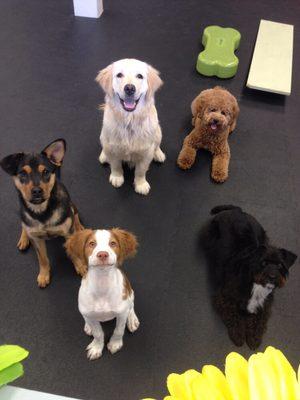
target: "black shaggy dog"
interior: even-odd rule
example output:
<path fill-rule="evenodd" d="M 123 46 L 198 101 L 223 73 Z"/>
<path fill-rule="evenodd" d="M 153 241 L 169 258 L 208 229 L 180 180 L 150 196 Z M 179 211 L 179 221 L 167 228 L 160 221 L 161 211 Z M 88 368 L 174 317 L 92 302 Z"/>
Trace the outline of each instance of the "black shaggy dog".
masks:
<path fill-rule="evenodd" d="M 287 250 L 269 245 L 269 240 L 265 231 L 255 218 L 244 212 L 238 207 L 227 205 L 214 207 L 211 211 L 214 216 L 205 230 L 205 237 L 204 244 L 210 267 L 211 277 L 216 290 L 214 297 L 214 304 L 228 330 L 229 336 L 236 346 L 241 346 L 246 342 L 251 349 L 255 349 L 260 345 L 270 312 L 275 288 L 283 287 L 289 274 L 289 269 L 294 263 L 298 256 Z"/>

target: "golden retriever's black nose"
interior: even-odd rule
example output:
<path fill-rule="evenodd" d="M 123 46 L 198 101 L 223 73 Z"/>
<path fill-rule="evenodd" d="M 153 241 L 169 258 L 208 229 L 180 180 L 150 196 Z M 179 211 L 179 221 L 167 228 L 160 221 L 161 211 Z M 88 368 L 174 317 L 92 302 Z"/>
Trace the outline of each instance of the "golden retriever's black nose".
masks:
<path fill-rule="evenodd" d="M 130 84 L 128 84 L 124 86 L 124 92 L 127 94 L 125 95 L 131 96 L 135 93 L 136 89 L 134 85 Z"/>

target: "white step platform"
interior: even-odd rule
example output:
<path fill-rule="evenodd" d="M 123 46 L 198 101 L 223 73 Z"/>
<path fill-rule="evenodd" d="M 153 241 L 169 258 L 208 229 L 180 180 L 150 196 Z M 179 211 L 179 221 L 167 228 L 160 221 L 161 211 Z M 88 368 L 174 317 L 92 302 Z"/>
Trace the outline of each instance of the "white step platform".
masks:
<path fill-rule="evenodd" d="M 0 400 L 80 400 L 78 399 L 77 399 L 61 396 L 54 395 L 36 391 L 29 390 L 11 386 L 6 386 L 1 388 L 0 389 Z"/>
<path fill-rule="evenodd" d="M 249 74 L 246 86 L 250 88 L 285 95 L 290 95 L 291 91 L 292 72 L 293 52 L 293 25 L 274 22 L 265 20 L 261 20 Z"/>
<path fill-rule="evenodd" d="M 86 17 L 93 18 L 99 18 L 101 15 L 103 11 L 103 0 L 73 0 L 74 10 L 75 17 L 76 16 Z"/>

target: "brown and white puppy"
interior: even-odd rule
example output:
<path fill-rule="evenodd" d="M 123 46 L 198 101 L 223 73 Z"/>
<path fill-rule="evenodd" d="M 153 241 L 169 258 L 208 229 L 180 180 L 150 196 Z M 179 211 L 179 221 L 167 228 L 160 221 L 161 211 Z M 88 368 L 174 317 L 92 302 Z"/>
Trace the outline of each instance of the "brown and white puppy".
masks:
<path fill-rule="evenodd" d="M 8 156 L 1 160 L 0 164 L 4 171 L 11 175 L 17 190 L 19 196 L 22 231 L 20 239 L 17 245 L 20 251 L 28 248 L 31 242 L 35 249 L 38 257 L 40 270 L 37 279 L 39 287 L 44 287 L 48 285 L 50 281 L 50 268 L 45 241 L 47 239 L 58 236 L 68 237 L 74 231 L 83 229 L 80 223 L 77 209 L 72 203 L 66 189 L 62 183 L 57 180 L 56 175 L 56 171 L 62 164 L 66 149 L 66 143 L 64 139 L 57 139 L 44 148 L 40 153 L 16 153 Z M 78 274 L 84 274 L 85 270 L 77 269 Z"/>
<path fill-rule="evenodd" d="M 193 117 L 192 122 L 194 128 L 190 134 L 184 139 L 183 146 L 178 156 L 177 163 L 180 168 L 185 170 L 191 168 L 195 161 L 197 150 L 201 148 L 205 149 L 211 152 L 213 156 L 212 165 L 211 176 L 213 180 L 220 183 L 225 181 L 228 177 L 228 172 L 230 157 L 230 150 L 228 142 L 228 135 L 235 129 L 239 110 L 238 104 L 236 98 L 229 92 L 223 88 L 218 86 L 214 88 L 202 91 L 192 102 L 191 107 Z"/>
<path fill-rule="evenodd" d="M 109 230 L 95 230 L 87 229 L 75 233 L 67 239 L 65 246 L 67 253 L 74 263 L 81 268 L 88 267 L 86 276 L 82 280 L 78 300 L 79 310 L 85 321 L 84 331 L 89 335 L 93 335 L 94 339 L 87 348 L 87 355 L 90 360 L 99 358 L 102 354 L 104 343 L 104 334 L 100 323 L 116 318 L 116 326 L 113 334 L 107 346 L 111 353 L 117 352 L 123 345 L 123 337 L 126 324 L 131 333 L 139 328 L 139 321 L 134 310 L 134 293 L 124 272 L 119 269 L 125 258 L 132 257 L 136 254 L 137 240 L 133 234 L 118 228 Z"/>
<path fill-rule="evenodd" d="M 135 167 L 135 173 L 134 184 L 136 192 L 145 195 L 149 192 L 150 186 L 146 179 L 146 173 L 153 160 L 161 163 L 165 161 L 165 156 L 160 147 L 162 135 L 154 99 L 154 94 L 163 83 L 155 69 L 149 65 L 141 61 L 133 59 L 124 59 L 115 62 L 99 72 L 96 80 L 105 92 L 105 101 L 103 123 L 100 139 L 102 150 L 99 159 L 100 163 L 109 163 L 111 171 L 109 181 L 115 187 L 120 187 L 124 181 L 122 162 L 127 162 L 130 166 Z"/>

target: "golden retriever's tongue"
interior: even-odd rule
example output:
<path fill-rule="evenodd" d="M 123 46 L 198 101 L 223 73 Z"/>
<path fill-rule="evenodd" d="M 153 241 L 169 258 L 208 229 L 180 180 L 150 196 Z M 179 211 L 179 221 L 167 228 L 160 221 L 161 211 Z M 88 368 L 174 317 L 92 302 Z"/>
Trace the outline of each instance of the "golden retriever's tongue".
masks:
<path fill-rule="evenodd" d="M 124 104 L 125 108 L 129 110 L 133 110 L 135 107 L 135 101 L 133 100 L 124 100 Z"/>

